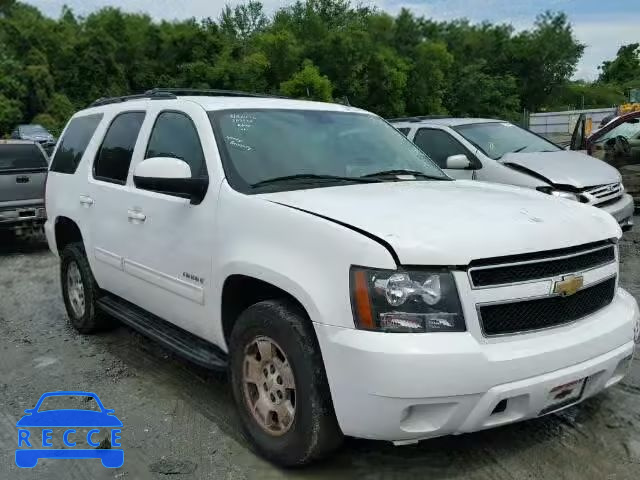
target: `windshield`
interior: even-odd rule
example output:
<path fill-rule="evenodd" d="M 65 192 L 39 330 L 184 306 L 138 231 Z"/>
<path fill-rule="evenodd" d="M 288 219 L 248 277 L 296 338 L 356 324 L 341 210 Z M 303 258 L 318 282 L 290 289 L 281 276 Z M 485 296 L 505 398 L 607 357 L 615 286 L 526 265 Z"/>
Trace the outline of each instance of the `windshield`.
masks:
<path fill-rule="evenodd" d="M 628 139 L 640 139 L 640 120 L 635 118 L 627 121 L 613 128 L 609 131 L 604 134 L 598 141 L 606 140 L 618 136 L 622 136 Z"/>
<path fill-rule="evenodd" d="M 21 127 L 22 130 L 24 134 L 30 134 L 28 135 L 37 134 L 48 135 L 49 133 L 43 126 L 35 124 L 36 125 L 25 125 Z"/>
<path fill-rule="evenodd" d="M 0 171 L 7 170 L 36 169 L 47 169 L 47 162 L 45 157 L 39 148 L 33 144 L 5 144 L 0 146 Z"/>
<path fill-rule="evenodd" d="M 478 148 L 486 155 L 494 159 L 499 159 L 508 153 L 553 152 L 562 150 L 552 143 L 528 131 L 508 122 L 488 122 L 484 123 L 479 123 L 460 125 L 452 128 Z"/>
<path fill-rule="evenodd" d="M 270 188 L 285 189 L 300 188 L 298 183 L 305 183 L 305 189 L 311 182 L 316 186 L 329 186 L 381 172 L 409 170 L 421 174 L 410 179 L 423 180 L 433 177 L 437 179 L 449 179 L 427 156 L 403 135 L 380 118 L 367 114 L 328 111 L 282 110 L 248 110 L 218 111 L 209 113 L 225 163 L 225 168 L 230 184 L 238 190 L 248 192 L 255 191 L 255 184 L 276 178 L 295 176 L 290 185 L 270 184 Z M 335 178 L 314 179 L 309 176 L 330 176 Z"/>

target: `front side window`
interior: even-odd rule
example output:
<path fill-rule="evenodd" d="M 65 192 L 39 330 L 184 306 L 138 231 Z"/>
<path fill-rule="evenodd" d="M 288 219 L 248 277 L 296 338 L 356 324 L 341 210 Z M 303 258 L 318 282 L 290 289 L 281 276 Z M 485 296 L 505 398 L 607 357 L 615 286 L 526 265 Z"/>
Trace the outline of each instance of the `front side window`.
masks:
<path fill-rule="evenodd" d="M 452 128 L 489 157 L 497 160 L 510 153 L 553 152 L 562 150 L 552 143 L 528 131 L 508 122 L 481 122 L 454 126 Z"/>
<path fill-rule="evenodd" d="M 42 151 L 34 144 L 0 144 L 0 172 L 27 170 L 38 170 L 47 168 L 47 161 Z"/>
<path fill-rule="evenodd" d="M 126 112 L 116 116 L 109 127 L 96 157 L 94 165 L 94 178 L 111 183 L 125 184 L 135 145 L 145 116 L 145 112 Z"/>
<path fill-rule="evenodd" d="M 73 118 L 70 122 L 59 144 L 51 163 L 51 171 L 61 173 L 74 174 L 95 131 L 103 117 L 102 113 Z"/>
<path fill-rule="evenodd" d="M 157 118 L 151 134 L 145 158 L 160 157 L 169 157 L 183 160 L 190 166 L 192 177 L 199 178 L 207 176 L 206 162 L 198 133 L 191 119 L 183 113 L 168 111 L 160 113 Z"/>
<path fill-rule="evenodd" d="M 421 128 L 415 135 L 414 142 L 433 160 L 442 168 L 446 168 L 447 158 L 453 155 L 457 155 L 461 154 L 466 156 L 471 160 L 472 156 L 470 152 L 457 140 L 448 133 L 438 129 Z"/>
<path fill-rule="evenodd" d="M 292 180 L 314 181 L 314 186 L 331 186 L 337 183 L 366 181 L 376 175 L 391 172 L 412 171 L 417 173 L 416 179 L 450 180 L 430 159 L 396 129 L 377 117 L 367 114 L 327 111 L 285 110 L 264 109 L 260 110 L 234 110 L 209 112 L 223 158 L 228 179 L 234 188 L 247 193 L 256 193 L 266 181 L 280 179 L 285 181 Z M 299 184 L 277 183 L 269 186 L 282 190 L 301 188 Z M 390 181 L 399 181 L 397 177 L 385 178 Z"/>

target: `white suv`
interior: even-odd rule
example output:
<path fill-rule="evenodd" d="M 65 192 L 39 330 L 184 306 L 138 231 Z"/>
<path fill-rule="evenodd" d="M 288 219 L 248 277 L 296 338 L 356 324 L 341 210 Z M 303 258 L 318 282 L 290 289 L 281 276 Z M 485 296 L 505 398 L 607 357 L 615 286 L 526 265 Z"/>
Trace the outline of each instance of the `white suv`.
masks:
<path fill-rule="evenodd" d="M 167 345 L 198 364 L 227 369 L 246 435 L 261 454 L 281 465 L 301 465 L 333 450 L 344 435 L 406 443 L 441 435 L 475 431 L 542 415 L 578 402 L 618 382 L 626 374 L 638 335 L 639 310 L 635 300 L 618 285 L 618 239 L 622 232 L 611 216 L 599 210 L 525 189 L 451 180 L 405 137 L 379 117 L 354 107 L 230 93 L 153 90 L 144 95 L 101 100 L 72 117 L 54 154 L 46 194 L 48 217 L 46 231 L 51 250 L 60 256 L 63 297 L 72 326 L 85 334 L 107 326 L 114 317 Z"/>

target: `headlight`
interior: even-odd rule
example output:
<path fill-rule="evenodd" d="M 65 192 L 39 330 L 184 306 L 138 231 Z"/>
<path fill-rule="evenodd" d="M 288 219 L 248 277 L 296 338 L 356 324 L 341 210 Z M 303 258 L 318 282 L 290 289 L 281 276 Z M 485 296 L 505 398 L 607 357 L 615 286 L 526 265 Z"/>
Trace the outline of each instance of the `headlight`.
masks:
<path fill-rule="evenodd" d="M 352 267 L 350 280 L 352 307 L 356 326 L 361 329 L 374 330 L 389 332 L 457 332 L 466 331 L 466 326 L 452 272 L 440 271 L 421 271 L 417 270 L 401 271 L 379 270 Z"/>
<path fill-rule="evenodd" d="M 538 187 L 537 190 L 550 195 L 571 200 L 576 201 L 580 201 L 580 196 L 577 194 L 569 192 L 556 190 L 551 187 Z"/>
<path fill-rule="evenodd" d="M 565 192 L 559 191 L 553 190 L 555 191 L 551 191 L 551 195 L 554 196 L 571 200 L 575 201 L 579 201 L 579 197 L 575 194 L 570 192 Z"/>

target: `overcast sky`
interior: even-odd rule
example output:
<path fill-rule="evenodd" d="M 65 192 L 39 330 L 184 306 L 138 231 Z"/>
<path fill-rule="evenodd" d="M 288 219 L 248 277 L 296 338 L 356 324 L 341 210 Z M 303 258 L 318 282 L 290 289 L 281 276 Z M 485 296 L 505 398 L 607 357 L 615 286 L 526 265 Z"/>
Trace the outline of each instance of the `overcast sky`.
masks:
<path fill-rule="evenodd" d="M 595 79 L 598 73 L 597 68 L 603 61 L 614 57 L 617 50 L 621 45 L 640 41 L 640 0 L 365 0 L 361 2 L 396 14 L 404 6 L 418 14 L 441 20 L 465 17 L 475 22 L 486 21 L 511 23 L 518 28 L 526 28 L 531 26 L 537 14 L 547 9 L 565 11 L 569 16 L 578 39 L 587 46 L 584 56 L 578 67 L 575 78 Z M 54 17 L 59 16 L 62 6 L 67 3 L 77 14 L 85 14 L 105 6 L 116 6 L 128 11 L 149 13 L 153 18 L 172 19 L 181 19 L 189 17 L 217 17 L 224 4 L 234 5 L 243 2 L 239 0 L 22 0 L 38 7 L 47 15 Z M 262 0 L 263 5 L 268 13 L 291 2 L 284 0 Z"/>

